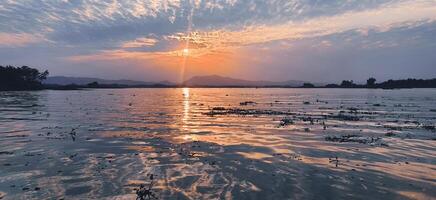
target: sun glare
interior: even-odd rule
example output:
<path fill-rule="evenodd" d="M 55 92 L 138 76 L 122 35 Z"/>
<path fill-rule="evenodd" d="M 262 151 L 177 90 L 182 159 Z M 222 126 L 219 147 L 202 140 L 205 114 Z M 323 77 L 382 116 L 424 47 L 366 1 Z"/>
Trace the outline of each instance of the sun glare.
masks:
<path fill-rule="evenodd" d="M 189 56 L 189 49 L 185 48 L 184 50 L 183 48 L 183 55 L 187 56 L 188 54 Z"/>

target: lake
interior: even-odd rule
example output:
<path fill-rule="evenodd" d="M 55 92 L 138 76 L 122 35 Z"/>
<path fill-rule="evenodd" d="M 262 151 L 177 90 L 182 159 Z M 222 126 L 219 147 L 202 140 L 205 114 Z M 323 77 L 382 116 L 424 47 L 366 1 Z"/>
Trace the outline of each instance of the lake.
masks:
<path fill-rule="evenodd" d="M 138 196 L 163 199 L 436 199 L 436 89 L 384 90 L 354 89 L 227 89 L 174 88 L 170 89 L 108 89 L 64 91 L 0 92 L 0 199 L 134 199 Z"/>

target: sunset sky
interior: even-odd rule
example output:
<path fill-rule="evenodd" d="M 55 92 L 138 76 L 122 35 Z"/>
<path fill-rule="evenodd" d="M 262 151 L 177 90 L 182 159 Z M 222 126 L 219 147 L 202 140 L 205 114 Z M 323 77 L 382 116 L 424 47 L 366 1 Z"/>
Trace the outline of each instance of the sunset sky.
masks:
<path fill-rule="evenodd" d="M 52 75 L 57 75 L 157 81 L 165 80 L 176 81 L 196 75 L 220 75 L 253 80 L 299 80 L 323 82 L 337 82 L 343 79 L 353 79 L 360 83 L 371 75 L 380 80 L 404 78 L 436 78 L 436 0 L 226 0 L 48 0 L 1 0 L 0 5 L 0 65 L 26 65 L 49 70 Z"/>

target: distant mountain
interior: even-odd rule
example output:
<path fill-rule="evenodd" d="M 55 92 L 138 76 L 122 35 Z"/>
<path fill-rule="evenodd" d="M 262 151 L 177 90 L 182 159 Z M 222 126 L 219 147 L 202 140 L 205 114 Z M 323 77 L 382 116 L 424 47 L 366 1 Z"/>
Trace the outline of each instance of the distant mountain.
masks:
<path fill-rule="evenodd" d="M 302 86 L 306 82 L 302 81 L 293 80 L 277 82 L 273 81 L 255 81 L 239 79 L 214 75 L 209 76 L 197 76 L 193 77 L 186 81 L 181 84 L 181 86 L 196 87 L 269 87 L 267 86 L 276 87 L 298 87 Z M 56 85 L 68 85 L 72 84 L 79 85 L 86 85 L 93 82 L 97 82 L 101 85 L 113 85 L 115 84 L 129 86 L 151 86 L 155 85 L 170 86 L 179 86 L 178 84 L 166 81 L 156 82 L 149 82 L 129 80 L 122 79 L 120 80 L 110 80 L 97 78 L 81 77 L 52 76 L 43 81 L 43 84 Z M 312 83 L 316 86 L 323 86 L 323 84 L 317 83 Z"/>
<path fill-rule="evenodd" d="M 146 82 L 142 81 L 124 80 L 125 79 L 119 80 L 110 80 L 97 78 L 79 77 L 74 77 L 56 76 L 52 76 L 54 77 L 49 77 L 45 80 L 43 82 L 44 84 L 65 85 L 73 84 L 80 85 L 86 85 L 93 82 L 97 82 L 100 84 L 115 84 L 131 86 L 142 85 L 157 85 L 155 84 L 164 85 L 177 85 L 175 84 L 167 81 L 157 82 Z"/>
<path fill-rule="evenodd" d="M 219 87 L 220 86 L 226 87 L 231 86 L 254 87 L 277 86 L 282 86 L 297 87 L 301 86 L 305 83 L 304 81 L 300 81 L 292 80 L 279 82 L 269 81 L 254 81 L 224 77 L 216 75 L 212 75 L 210 76 L 195 76 L 188 80 L 183 83 L 184 86 L 198 87 L 205 86 Z M 315 82 L 315 85 L 323 85 L 321 84 L 316 84 Z"/>

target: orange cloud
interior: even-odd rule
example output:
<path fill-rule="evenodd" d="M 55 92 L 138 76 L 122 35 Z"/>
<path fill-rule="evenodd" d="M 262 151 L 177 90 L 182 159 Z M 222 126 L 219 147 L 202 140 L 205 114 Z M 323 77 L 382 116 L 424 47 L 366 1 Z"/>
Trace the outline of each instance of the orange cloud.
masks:
<path fill-rule="evenodd" d="M 195 31 L 187 33 L 181 33 L 165 36 L 164 39 L 169 40 L 175 40 L 179 42 L 179 46 L 174 48 L 178 50 L 154 52 L 127 51 L 123 49 L 105 51 L 92 55 L 85 55 L 69 57 L 68 60 L 79 62 L 99 60 L 115 60 L 119 59 L 136 60 L 148 60 L 158 65 L 166 64 L 171 66 L 178 65 L 177 62 L 184 55 L 182 51 L 187 45 L 190 50 L 187 63 L 196 66 L 203 66 L 215 64 L 221 65 L 222 61 L 222 56 L 230 54 L 234 60 L 241 52 L 241 47 L 278 41 L 289 41 L 307 38 L 321 37 L 332 34 L 353 30 L 360 31 L 370 29 L 375 29 L 379 31 L 387 31 L 396 27 L 409 27 L 416 23 L 422 23 L 436 21 L 436 3 L 429 1 L 424 1 L 417 0 L 413 1 L 403 1 L 384 5 L 374 9 L 348 12 L 331 16 L 325 16 L 297 22 L 291 21 L 281 24 L 259 25 L 242 27 L 240 30 L 229 30 L 224 28 L 208 31 Z M 139 38 L 139 39 L 122 44 L 122 48 L 138 47 L 154 45 L 157 41 L 146 38 Z M 322 44 L 327 46 L 330 45 L 327 41 Z M 230 57 L 224 57 L 225 60 Z"/>
<path fill-rule="evenodd" d="M 68 57 L 67 60 L 75 62 L 104 61 L 116 62 L 119 61 L 126 61 L 135 63 L 140 65 L 157 67 L 162 71 L 166 71 L 170 73 L 174 73 L 174 70 L 180 70 L 181 77 L 181 81 L 185 79 L 184 75 L 188 76 L 188 74 L 221 74 L 230 73 L 238 69 L 240 70 L 244 65 L 240 62 L 244 60 L 242 57 L 244 54 L 234 49 L 214 50 L 190 49 L 188 56 L 182 49 L 168 52 L 145 52 L 120 50 L 104 51 L 100 53 L 92 55 L 85 55 Z"/>

